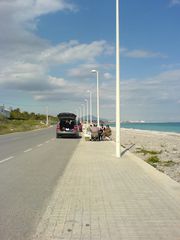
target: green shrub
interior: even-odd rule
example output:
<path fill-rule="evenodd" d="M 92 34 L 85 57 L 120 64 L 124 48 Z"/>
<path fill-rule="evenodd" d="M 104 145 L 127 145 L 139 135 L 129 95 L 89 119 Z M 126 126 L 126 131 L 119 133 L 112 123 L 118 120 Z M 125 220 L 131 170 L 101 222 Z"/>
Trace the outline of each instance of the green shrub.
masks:
<path fill-rule="evenodd" d="M 46 127 L 46 125 L 45 124 L 41 124 L 40 121 L 36 120 L 18 120 L 12 119 L 14 120 L 9 120 L 5 123 L 0 122 L 0 134 L 12 133 L 13 132 L 18 132 L 31 130 L 39 128 Z"/>
<path fill-rule="evenodd" d="M 176 163 L 171 160 L 167 161 L 163 161 L 162 164 L 163 165 L 169 167 L 167 166 L 172 166 L 176 164 Z"/>
<path fill-rule="evenodd" d="M 146 162 L 151 163 L 156 163 L 160 162 L 159 158 L 156 156 L 152 156 L 148 158 L 147 157 Z"/>
<path fill-rule="evenodd" d="M 147 150 L 143 148 L 137 148 L 136 153 L 141 153 L 145 155 L 149 154 L 154 155 L 163 153 L 162 152 L 162 150 L 158 151 L 152 150 Z"/>
<path fill-rule="evenodd" d="M 146 162 L 156 168 L 157 167 L 157 163 L 161 162 L 160 161 L 158 157 L 156 156 L 152 156 L 148 158 L 147 157 Z"/>

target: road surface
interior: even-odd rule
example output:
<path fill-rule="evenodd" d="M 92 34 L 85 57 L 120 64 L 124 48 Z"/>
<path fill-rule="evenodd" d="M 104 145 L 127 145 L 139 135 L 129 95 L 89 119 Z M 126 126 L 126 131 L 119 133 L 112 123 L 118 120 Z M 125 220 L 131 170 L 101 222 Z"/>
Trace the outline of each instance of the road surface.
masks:
<path fill-rule="evenodd" d="M 55 128 L 49 128 L 36 131 L 21 133 L 16 133 L 0 136 L 0 240 L 30 240 L 36 228 L 38 223 L 48 204 L 48 202 L 59 179 L 62 175 L 75 149 L 79 142 L 79 139 L 55 139 Z"/>

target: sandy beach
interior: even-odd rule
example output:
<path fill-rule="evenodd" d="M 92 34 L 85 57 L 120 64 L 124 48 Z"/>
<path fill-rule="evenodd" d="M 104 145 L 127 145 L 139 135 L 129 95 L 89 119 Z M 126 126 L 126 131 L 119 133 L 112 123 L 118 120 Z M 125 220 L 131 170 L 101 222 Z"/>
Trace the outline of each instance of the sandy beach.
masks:
<path fill-rule="evenodd" d="M 130 129 L 121 129 L 121 143 L 126 149 L 129 148 L 129 151 L 135 154 L 142 159 L 157 168 L 158 170 L 163 172 L 176 181 L 180 183 L 180 134 L 172 133 L 160 132 L 140 130 Z"/>

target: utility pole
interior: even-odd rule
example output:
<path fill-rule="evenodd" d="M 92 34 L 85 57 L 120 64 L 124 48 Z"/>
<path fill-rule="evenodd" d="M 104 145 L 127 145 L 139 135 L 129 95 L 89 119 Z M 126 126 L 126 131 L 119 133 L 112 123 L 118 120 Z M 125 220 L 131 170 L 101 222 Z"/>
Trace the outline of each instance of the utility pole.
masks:
<path fill-rule="evenodd" d="M 46 124 L 48 127 L 49 122 L 48 115 L 48 105 L 46 108 Z"/>

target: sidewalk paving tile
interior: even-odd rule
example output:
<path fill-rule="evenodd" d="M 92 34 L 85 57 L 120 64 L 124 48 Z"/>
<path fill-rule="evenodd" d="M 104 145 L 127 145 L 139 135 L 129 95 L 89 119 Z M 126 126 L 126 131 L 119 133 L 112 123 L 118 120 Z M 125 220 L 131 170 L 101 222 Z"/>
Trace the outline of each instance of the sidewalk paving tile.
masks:
<path fill-rule="evenodd" d="M 66 169 L 59 181 L 46 211 L 40 222 L 33 240 L 58 240 L 62 239 L 67 240 L 158 240 L 180 240 L 180 185 L 169 178 L 133 155 L 127 153 L 120 159 L 115 158 L 115 145 L 111 142 L 87 142 L 82 139 L 79 144 Z"/>

